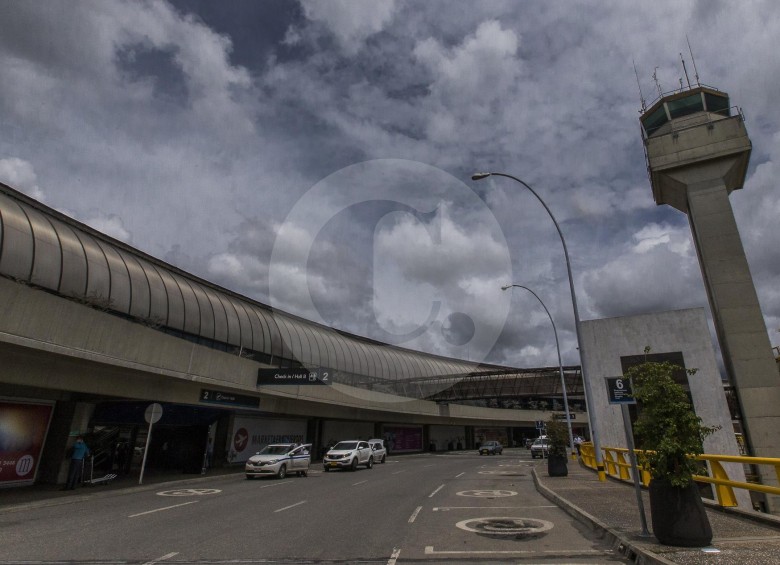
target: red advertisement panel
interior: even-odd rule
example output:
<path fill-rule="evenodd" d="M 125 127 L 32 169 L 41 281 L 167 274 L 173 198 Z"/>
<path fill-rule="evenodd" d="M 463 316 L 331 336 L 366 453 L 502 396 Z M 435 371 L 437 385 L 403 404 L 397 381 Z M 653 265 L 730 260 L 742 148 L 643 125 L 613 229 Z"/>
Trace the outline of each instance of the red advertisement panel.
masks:
<path fill-rule="evenodd" d="M 383 433 L 386 447 L 390 453 L 413 452 L 418 452 L 423 450 L 423 433 L 422 426 L 383 426 Z"/>
<path fill-rule="evenodd" d="M 42 404 L 15 402 L 0 400 L 0 488 L 34 483 L 34 481 L 48 428 L 53 406 L 49 404 Z"/>

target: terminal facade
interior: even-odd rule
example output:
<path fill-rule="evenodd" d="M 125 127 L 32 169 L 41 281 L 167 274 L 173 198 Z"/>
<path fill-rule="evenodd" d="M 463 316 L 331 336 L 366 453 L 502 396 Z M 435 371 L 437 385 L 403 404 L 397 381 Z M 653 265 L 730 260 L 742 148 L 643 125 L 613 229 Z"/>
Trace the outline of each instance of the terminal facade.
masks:
<path fill-rule="evenodd" d="M 196 277 L 86 226 L 0 183 L 0 431 L 0 486 L 64 482 L 67 449 L 78 435 L 85 434 L 95 456 L 95 465 L 123 473 L 137 470 L 149 428 L 144 415 L 151 402 L 162 405 L 163 417 L 154 427 L 149 447 L 147 470 L 199 472 L 211 465 L 239 464 L 267 443 L 301 441 L 314 444 L 315 457 L 334 440 L 385 438 L 391 453 L 474 448 L 482 441 L 496 439 L 510 445 L 538 434 L 534 424 L 562 411 L 559 368 L 524 370 L 451 359 L 396 347 L 349 334 L 284 313 Z M 575 429 L 587 436 L 587 422 L 579 367 L 565 368 Z M 323 384 L 321 376 L 308 383 L 266 381 L 267 370 L 290 374 L 327 371 L 330 384 Z"/>

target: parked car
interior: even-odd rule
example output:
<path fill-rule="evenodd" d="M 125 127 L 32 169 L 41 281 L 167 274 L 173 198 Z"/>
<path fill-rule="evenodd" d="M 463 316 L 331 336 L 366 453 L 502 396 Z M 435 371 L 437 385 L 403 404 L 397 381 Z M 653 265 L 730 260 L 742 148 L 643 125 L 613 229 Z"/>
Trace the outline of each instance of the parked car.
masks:
<path fill-rule="evenodd" d="M 386 457 L 387 451 L 384 445 L 384 440 L 380 439 L 369 439 L 368 442 L 372 450 L 374 462 L 382 463 L 386 463 Z"/>
<path fill-rule="evenodd" d="M 503 450 L 502 444 L 497 441 L 488 441 L 481 444 L 478 451 L 479 455 L 491 455 L 502 454 Z"/>
<path fill-rule="evenodd" d="M 252 479 L 259 476 L 273 476 L 282 479 L 292 472 L 300 476 L 307 476 L 311 459 L 311 444 L 292 444 L 271 444 L 266 446 L 259 452 L 248 459 L 245 465 L 246 479 Z"/>
<path fill-rule="evenodd" d="M 373 467 L 374 459 L 373 452 L 368 442 L 360 440 L 351 440 L 347 441 L 340 441 L 329 450 L 325 455 L 323 459 L 324 472 L 337 468 L 348 469 L 352 471 L 356 470 L 359 465 L 364 465 L 368 470 Z"/>
<path fill-rule="evenodd" d="M 547 438 L 537 438 L 532 444 L 530 448 L 532 458 L 543 458 L 549 456 L 549 444 Z"/>

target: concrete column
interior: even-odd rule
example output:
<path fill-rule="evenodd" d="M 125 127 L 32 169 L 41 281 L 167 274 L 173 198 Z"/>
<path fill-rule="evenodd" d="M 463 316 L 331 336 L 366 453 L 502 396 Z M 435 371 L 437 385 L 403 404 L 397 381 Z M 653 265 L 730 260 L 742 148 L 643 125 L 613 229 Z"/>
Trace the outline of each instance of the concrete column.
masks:
<path fill-rule="evenodd" d="M 780 457 L 780 412 L 780 379 L 755 289 L 725 184 L 720 178 L 688 185 L 688 214 L 704 279 L 727 372 L 735 385 L 752 454 L 758 457 Z M 760 466 L 761 481 L 766 485 L 779 486 L 776 474 L 771 466 Z M 767 495 L 768 511 L 773 512 L 780 510 L 780 497 Z"/>

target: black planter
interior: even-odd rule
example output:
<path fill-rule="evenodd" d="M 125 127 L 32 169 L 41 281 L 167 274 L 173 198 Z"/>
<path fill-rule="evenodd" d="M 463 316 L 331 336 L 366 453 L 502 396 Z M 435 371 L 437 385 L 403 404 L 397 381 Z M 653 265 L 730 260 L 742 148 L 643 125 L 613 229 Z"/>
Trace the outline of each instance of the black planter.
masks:
<path fill-rule="evenodd" d="M 550 454 L 548 458 L 548 476 L 555 477 L 564 477 L 568 475 L 567 458 L 566 454 L 560 455 Z"/>
<path fill-rule="evenodd" d="M 668 482 L 653 479 L 649 486 L 649 493 L 653 533 L 661 544 L 673 546 L 688 547 L 704 547 L 710 545 L 712 538 L 712 530 L 702 501 L 695 483 L 691 482 L 689 486 L 685 488 L 671 486 Z"/>

